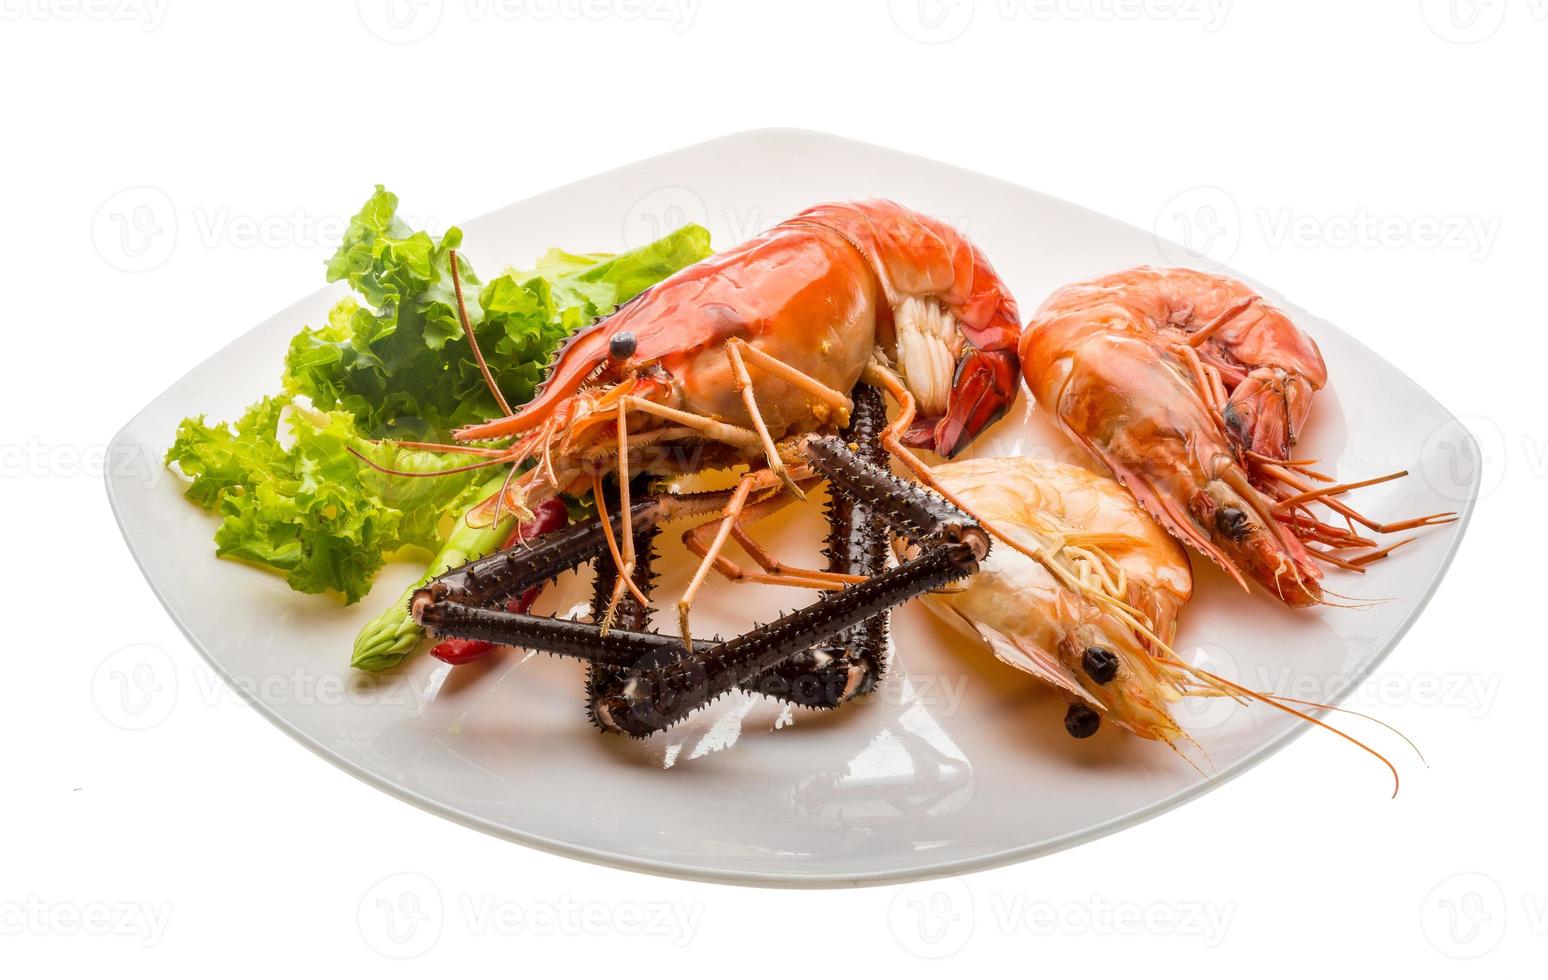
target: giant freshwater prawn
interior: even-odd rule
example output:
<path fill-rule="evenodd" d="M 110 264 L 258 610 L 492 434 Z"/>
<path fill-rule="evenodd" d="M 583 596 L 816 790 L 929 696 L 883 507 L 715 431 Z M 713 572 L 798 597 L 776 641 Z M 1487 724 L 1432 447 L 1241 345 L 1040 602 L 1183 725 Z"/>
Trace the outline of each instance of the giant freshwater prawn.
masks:
<path fill-rule="evenodd" d="M 630 704 L 591 707 L 602 726 L 632 731 L 624 716 L 658 727 L 815 644 L 866 622 L 897 603 L 972 572 L 995 534 L 943 494 L 905 482 L 836 434 L 858 425 L 928 486 L 930 474 L 914 447 L 954 456 L 1008 409 L 1018 392 L 1019 318 L 1014 300 L 981 251 L 949 225 L 885 200 L 815 206 L 751 240 L 676 274 L 573 337 L 559 352 L 540 391 L 527 405 L 500 419 L 458 430 L 459 441 L 512 440 L 502 448 L 477 447 L 478 466 L 511 466 L 505 487 L 473 511 L 469 520 L 493 521 L 506 509 L 522 514 L 558 493 L 591 495 L 600 517 L 557 539 L 443 576 L 413 596 L 414 619 L 437 633 L 477 630 L 481 638 L 549 649 L 602 663 L 622 644 Z M 925 548 L 917 563 L 859 572 L 792 567 L 762 549 L 746 528 L 825 481 L 874 510 L 866 534 L 851 534 L 847 550 L 875 551 L 873 539 L 890 529 Z M 485 587 L 500 566 L 500 589 L 530 585 L 605 550 L 616 573 L 594 630 L 581 641 L 569 625 L 479 607 L 495 600 Z M 723 644 L 695 644 L 690 625 L 692 603 L 711 573 L 730 579 L 815 589 L 829 594 L 816 605 Z M 650 604 L 640 581 L 641 536 L 674 519 L 696 519 L 683 538 L 700 563 L 677 605 L 680 636 L 671 638 L 616 628 L 626 595 L 636 613 Z M 748 465 L 731 489 L 711 493 L 635 497 L 634 480 Z M 892 422 L 870 410 L 857 417 L 855 391 L 883 390 L 900 406 Z M 848 664 L 835 703 L 870 688 L 872 667 L 859 658 Z M 723 554 L 735 539 L 760 567 L 749 571 Z M 617 491 L 611 507 L 603 475 L 611 471 Z M 707 676 L 690 684 L 678 675 L 696 671 Z"/>

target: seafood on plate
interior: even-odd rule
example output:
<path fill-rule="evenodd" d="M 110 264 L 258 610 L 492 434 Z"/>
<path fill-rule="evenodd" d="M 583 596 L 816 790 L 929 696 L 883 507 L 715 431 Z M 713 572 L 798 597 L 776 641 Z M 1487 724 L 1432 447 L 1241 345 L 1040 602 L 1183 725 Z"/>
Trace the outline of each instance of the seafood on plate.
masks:
<path fill-rule="evenodd" d="M 1294 459 L 1293 449 L 1308 420 L 1313 397 L 1329 378 L 1316 342 L 1243 282 L 1194 270 L 1141 267 L 1064 287 L 1047 299 L 1028 324 L 1019 344 L 1023 372 L 1033 396 L 1070 436 L 1100 460 L 1162 526 L 1245 585 L 1248 576 L 1292 607 L 1324 602 L 1319 562 L 1355 571 L 1407 541 L 1383 546 L 1355 530 L 1355 524 L 1384 535 L 1452 520 L 1448 513 L 1382 524 L 1366 517 L 1338 498 L 1347 491 L 1401 477 L 1402 472 L 1342 485 L 1312 469 L 1314 461 Z M 1312 505 L 1324 505 L 1345 522 L 1340 527 L 1315 515 Z"/>
<path fill-rule="evenodd" d="M 953 457 L 1006 411 L 1018 394 L 1019 318 L 1014 300 L 983 254 L 951 226 L 889 201 L 864 201 L 814 206 L 754 238 L 665 279 L 565 343 L 533 400 L 506 417 L 457 431 L 486 466 L 511 466 L 506 486 L 473 512 L 474 519 L 493 520 L 504 510 L 523 512 L 558 493 L 591 494 L 599 520 L 445 574 L 414 593 L 413 619 L 437 634 L 521 645 L 585 659 L 614 682 L 593 685 L 590 709 L 603 728 L 644 736 L 736 686 L 762 685 L 774 670 L 791 700 L 830 707 L 870 688 L 879 666 L 857 648 L 837 657 L 812 655 L 813 649 L 842 634 L 874 653 L 880 646 L 851 632 L 899 603 L 971 572 L 998 533 L 950 499 L 894 476 L 854 438 L 834 437 L 857 419 L 856 391 L 876 389 L 893 397 L 900 411 L 889 423 L 879 393 L 862 426 L 880 450 L 899 460 L 927 487 L 934 481 L 915 447 Z M 863 520 L 841 520 L 849 540 L 829 570 L 791 568 L 765 552 L 745 528 L 828 480 L 841 507 L 863 507 Z M 689 626 L 690 605 L 711 571 L 731 579 L 822 590 L 821 602 L 723 643 L 694 643 Z M 489 609 L 491 603 L 604 552 L 616 573 L 593 626 Z M 616 628 L 641 623 L 647 609 L 649 535 L 669 520 L 698 518 L 683 539 L 701 562 L 677 605 L 680 637 Z M 631 481 L 747 465 L 730 490 L 696 494 L 649 493 L 637 498 Z M 923 553 L 889 571 L 859 560 L 890 532 L 909 538 Z M 844 670 L 815 699 L 796 696 L 805 669 L 832 681 L 835 664 Z M 734 539 L 761 568 L 749 571 L 723 554 Z M 612 499 L 602 476 L 612 472 L 617 492 Z"/>

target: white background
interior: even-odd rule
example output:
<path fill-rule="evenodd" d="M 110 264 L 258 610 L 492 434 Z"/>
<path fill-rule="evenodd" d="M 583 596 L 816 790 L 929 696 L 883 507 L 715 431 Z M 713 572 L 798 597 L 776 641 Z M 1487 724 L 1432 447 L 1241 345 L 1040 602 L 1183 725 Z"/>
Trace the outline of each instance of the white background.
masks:
<path fill-rule="evenodd" d="M 223 4 L 170 0 L 0 0 L 5 377 L 0 415 L 8 608 L 0 844 L 0 967 L 13 976 L 98 970 L 137 976 L 243 975 L 502 971 L 544 977 L 562 969 L 777 977 L 837 965 L 910 976 L 929 968 L 1095 975 L 1519 974 L 1548 957 L 1548 853 L 1541 832 L 1543 646 L 1540 556 L 1548 435 L 1543 408 L 1545 185 L 1542 105 L 1548 2 L 1526 0 L 1249 3 L 1238 0 L 900 0 L 894 3 L 541 0 L 402 0 L 391 18 L 384 2 Z M 1417 740 L 1430 766 L 1402 756 L 1406 785 L 1395 802 L 1370 760 L 1316 734 L 1215 793 L 1133 830 L 1035 862 L 942 882 L 851 891 L 790 892 L 703 885 L 598 868 L 524 849 L 426 815 L 338 772 L 219 690 L 138 575 L 107 510 L 97 457 L 117 426 L 176 378 L 260 319 L 316 287 L 343 220 L 378 180 L 400 194 L 406 212 L 440 227 L 581 176 L 732 130 L 799 125 L 893 146 L 993 174 L 1199 244 L 1365 340 L 1470 422 L 1484 447 L 1485 497 L 1449 578 L 1408 638 L 1355 700 Z M 143 731 L 93 697 L 108 658 L 129 644 L 164 650 L 180 681 Z M 390 935 L 380 925 L 384 900 L 420 927 Z"/>

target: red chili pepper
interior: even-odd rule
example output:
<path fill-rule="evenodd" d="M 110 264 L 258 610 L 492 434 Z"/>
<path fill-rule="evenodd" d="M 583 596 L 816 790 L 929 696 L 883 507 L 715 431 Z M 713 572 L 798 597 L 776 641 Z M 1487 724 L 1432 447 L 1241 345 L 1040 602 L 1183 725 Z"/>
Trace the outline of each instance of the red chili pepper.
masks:
<path fill-rule="evenodd" d="M 511 535 L 505 544 L 506 549 L 522 541 L 561 529 L 568 524 L 568 509 L 558 498 L 551 498 L 535 508 L 531 519 L 521 524 Z M 450 665 L 461 665 L 480 659 L 492 651 L 497 645 L 486 641 L 452 638 L 443 641 L 432 649 L 431 655 Z M 507 601 L 507 610 L 514 613 L 524 613 L 534 604 L 542 590 L 538 585 Z"/>
<path fill-rule="evenodd" d="M 527 539 L 543 535 L 566 527 L 568 523 L 568 509 L 561 499 L 555 497 L 547 500 L 535 507 L 531 518 L 514 529 L 504 544 L 504 548 L 509 548 Z"/>
<path fill-rule="evenodd" d="M 448 664 L 459 665 L 481 659 L 494 649 L 495 645 L 486 641 L 456 638 L 449 638 L 436 645 L 431 652 L 432 656 Z"/>

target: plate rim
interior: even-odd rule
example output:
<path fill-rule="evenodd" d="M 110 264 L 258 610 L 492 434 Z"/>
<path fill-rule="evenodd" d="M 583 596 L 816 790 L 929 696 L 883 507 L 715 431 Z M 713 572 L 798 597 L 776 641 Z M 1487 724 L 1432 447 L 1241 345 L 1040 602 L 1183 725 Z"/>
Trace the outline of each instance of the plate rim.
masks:
<path fill-rule="evenodd" d="M 104 482 L 114 521 L 137 568 L 163 609 L 191 646 L 229 689 L 278 729 L 328 763 L 392 797 L 467 828 L 551 854 L 609 868 L 705 883 L 787 889 L 867 887 L 932 880 L 1007 866 L 1075 847 L 1142 823 L 1221 788 L 1284 749 L 1315 726 L 1303 722 L 1265 742 L 1207 778 L 1123 815 L 1048 839 L 975 856 L 904 869 L 855 873 L 736 871 L 638 856 L 561 840 L 507 826 L 421 794 L 340 756 L 239 684 L 192 633 L 147 568 L 125 522 L 112 467 L 104 470 Z M 672 155 L 751 137 L 816 139 L 857 146 L 956 170 L 1012 188 L 1019 193 L 1031 193 L 1132 228 L 1136 227 L 1102 212 L 1001 178 L 913 153 L 826 132 L 798 127 L 762 127 L 735 131 L 601 171 L 505 204 L 459 223 L 459 227 L 575 186 Z M 1380 652 L 1333 694 L 1328 703 L 1336 707 L 1392 654 L 1423 615 L 1451 567 L 1469 528 L 1482 486 L 1482 471 L 1474 470 L 1465 500 L 1458 504 L 1455 531 L 1429 582 L 1415 601 L 1415 613 L 1402 623 Z M 108 444 L 108 459 L 127 445 L 133 426 L 183 381 L 248 337 L 259 325 L 254 325 L 224 344 L 164 388 L 121 426 Z M 1433 395 L 1397 365 L 1336 324 L 1330 324 L 1352 342 L 1381 361 L 1428 398 L 1472 439 L 1471 431 Z M 259 324 L 328 290 L 325 286 L 280 309 Z M 1215 271 L 1261 283 L 1226 264 Z M 1308 712 L 1321 719 L 1326 709 Z"/>

